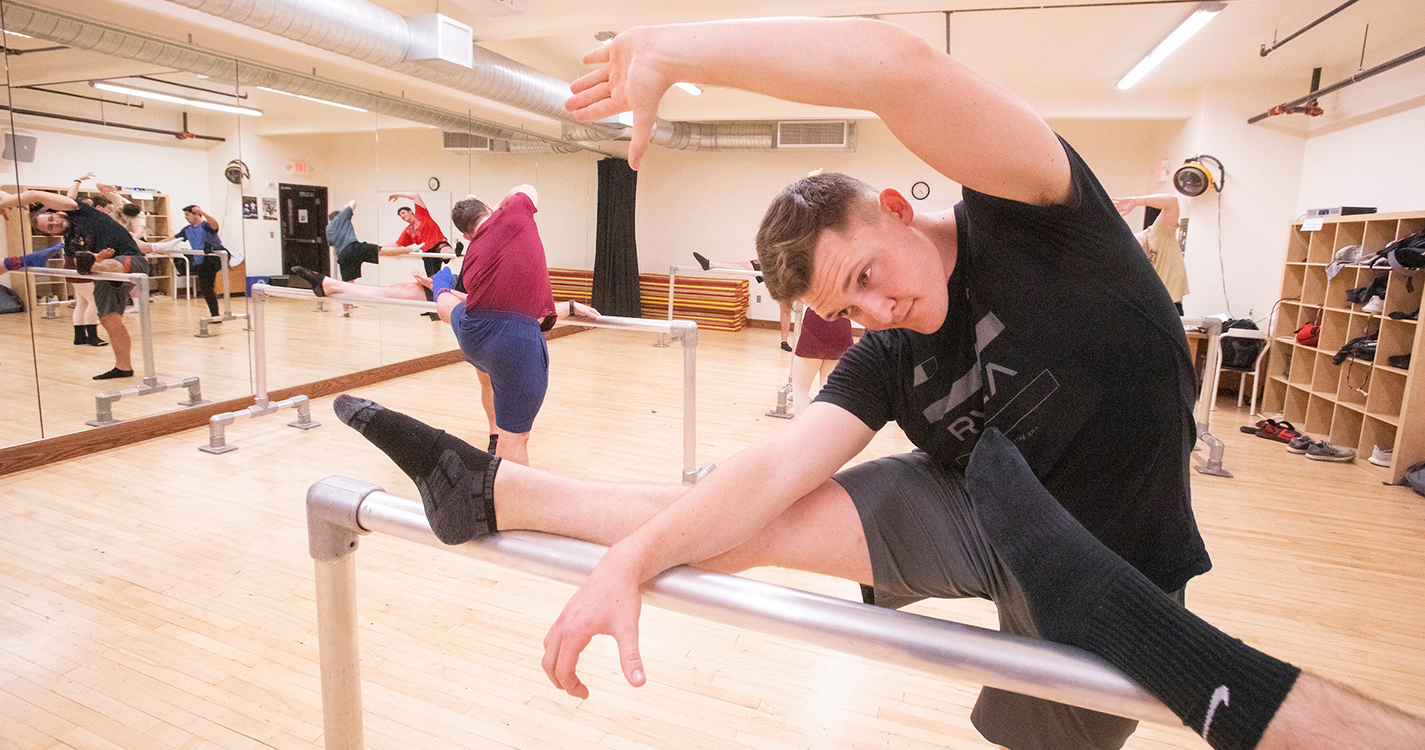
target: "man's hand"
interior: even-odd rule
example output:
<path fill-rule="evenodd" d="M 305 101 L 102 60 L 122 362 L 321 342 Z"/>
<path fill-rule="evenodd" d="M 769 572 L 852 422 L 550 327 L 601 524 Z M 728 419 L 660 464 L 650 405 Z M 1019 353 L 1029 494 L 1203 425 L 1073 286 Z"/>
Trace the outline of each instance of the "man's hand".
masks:
<path fill-rule="evenodd" d="M 94 178 L 95 174 L 91 171 L 83 175 L 82 177 L 77 179 L 76 182 L 83 182 Z"/>
<path fill-rule="evenodd" d="M 658 106 L 663 95 L 676 82 L 658 68 L 651 47 L 656 29 L 636 28 L 621 33 L 611 42 L 587 53 L 583 58 L 583 63 L 597 67 L 571 84 L 572 95 L 564 105 L 580 122 L 590 122 L 626 112 L 633 114 L 629 160 L 632 169 L 638 169 L 656 123 Z"/>
<path fill-rule="evenodd" d="M 613 636 L 617 644 L 623 672 L 630 685 L 640 688 L 646 681 L 638 646 L 638 623 L 641 610 L 641 596 L 637 582 L 607 571 L 601 563 L 566 605 L 544 639 L 546 652 L 541 664 L 552 683 L 572 696 L 582 699 L 589 697 L 589 690 L 578 678 L 576 671 L 580 655 L 596 634 L 607 634 Z"/>
<path fill-rule="evenodd" d="M 114 257 L 115 253 L 114 248 L 106 248 L 94 254 L 97 262 L 98 261 L 106 260 Z"/>

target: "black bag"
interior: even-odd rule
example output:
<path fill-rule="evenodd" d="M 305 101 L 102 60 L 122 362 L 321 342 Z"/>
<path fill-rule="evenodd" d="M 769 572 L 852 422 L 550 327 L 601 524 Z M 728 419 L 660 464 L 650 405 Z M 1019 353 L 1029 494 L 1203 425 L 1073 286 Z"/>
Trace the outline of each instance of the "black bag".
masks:
<path fill-rule="evenodd" d="M 23 312 L 24 308 L 23 302 L 17 293 L 8 287 L 0 285 L 0 314 Z"/>
<path fill-rule="evenodd" d="M 1406 473 L 1401 482 L 1402 485 L 1408 486 L 1418 494 L 1425 496 L 1425 461 L 1421 461 L 1411 466 L 1406 471 Z"/>
<path fill-rule="evenodd" d="M 1258 355 L 1267 342 L 1263 340 L 1223 336 L 1221 340 L 1222 366 L 1229 369 L 1240 370 L 1250 370 L 1254 368 Z M 1257 326 L 1249 319 L 1229 319 L 1223 322 L 1223 330 L 1236 329 L 1258 330 Z"/>

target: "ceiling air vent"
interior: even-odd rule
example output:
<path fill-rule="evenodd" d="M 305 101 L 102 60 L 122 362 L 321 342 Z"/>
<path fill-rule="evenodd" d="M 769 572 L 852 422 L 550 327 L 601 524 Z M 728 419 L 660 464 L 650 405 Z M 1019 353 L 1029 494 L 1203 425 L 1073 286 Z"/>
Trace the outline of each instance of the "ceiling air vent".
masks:
<path fill-rule="evenodd" d="M 484 151 L 490 150 L 490 139 L 486 137 L 463 132 L 443 131 L 443 150 L 465 151 L 478 150 Z"/>
<path fill-rule="evenodd" d="M 854 122 L 838 120 L 836 121 L 786 121 L 777 123 L 777 148 L 826 149 L 835 149 L 854 150 Z"/>

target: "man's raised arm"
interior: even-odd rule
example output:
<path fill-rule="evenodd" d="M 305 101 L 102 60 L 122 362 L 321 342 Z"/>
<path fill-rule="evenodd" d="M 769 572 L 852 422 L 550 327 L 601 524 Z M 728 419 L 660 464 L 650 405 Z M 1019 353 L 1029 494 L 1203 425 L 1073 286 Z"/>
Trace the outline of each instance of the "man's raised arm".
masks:
<path fill-rule="evenodd" d="M 1066 153 L 1047 124 L 1018 96 L 982 77 L 898 26 L 866 19 L 763 19 L 635 28 L 621 33 L 613 42 L 587 54 L 583 60 L 597 68 L 572 84 L 573 95 L 565 105 L 582 121 L 592 121 L 628 111 L 634 115 L 629 163 L 637 168 L 646 150 L 663 93 L 677 81 L 732 87 L 803 103 L 874 111 L 903 144 L 935 170 L 958 183 L 989 194 L 1040 205 L 1064 202 L 1071 185 Z"/>

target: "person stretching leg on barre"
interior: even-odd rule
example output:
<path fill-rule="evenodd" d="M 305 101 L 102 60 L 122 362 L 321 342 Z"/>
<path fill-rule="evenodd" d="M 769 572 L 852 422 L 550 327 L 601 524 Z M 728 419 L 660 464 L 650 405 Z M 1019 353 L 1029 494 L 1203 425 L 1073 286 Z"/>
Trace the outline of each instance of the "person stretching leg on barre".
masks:
<path fill-rule="evenodd" d="M 760 262 L 755 259 L 748 261 L 737 262 L 715 261 L 709 259 L 697 252 L 693 252 L 692 255 L 704 271 L 715 270 L 728 270 L 761 271 Z M 781 340 L 780 345 L 783 350 L 790 352 L 792 348 L 788 341 L 791 327 L 792 309 L 791 304 L 786 302 L 779 302 L 779 324 Z M 760 284 L 763 280 L 762 275 L 755 277 Z"/>
<path fill-rule="evenodd" d="M 545 636 L 544 670 L 553 684 L 578 698 L 589 695 L 577 672 L 579 656 L 596 634 L 613 635 L 629 683 L 647 681 L 637 642 L 641 585 L 671 566 L 690 563 L 721 573 L 772 564 L 873 584 L 876 605 L 895 606 L 926 597 L 987 597 L 997 602 L 1003 630 L 1033 636 L 1046 629 L 1038 584 L 1018 582 L 1019 558 L 997 545 L 977 514 L 982 480 L 1019 492 L 1018 475 L 978 471 L 978 442 L 993 456 L 1001 429 L 1054 498 L 1168 602 L 1153 617 L 1192 617 L 1175 602 L 1187 581 L 1210 566 L 1191 511 L 1188 482 L 1195 380 L 1179 318 L 1154 271 L 1088 166 L 1021 100 L 896 26 L 866 19 L 767 19 L 631 29 L 585 57 L 597 69 L 574 84 L 569 107 L 585 122 L 632 110 L 630 164 L 639 166 L 663 95 L 677 80 L 727 86 L 818 105 L 872 110 L 914 155 L 964 188 L 964 202 L 948 211 L 918 214 L 904 196 L 835 174 L 799 180 L 775 199 L 758 232 L 758 253 L 770 292 L 779 300 L 801 299 L 825 318 L 850 317 L 867 328 L 813 402 L 774 435 L 730 458 L 694 486 L 591 483 L 501 462 L 442 432 L 360 398 L 338 398 L 336 414 L 387 453 L 415 481 L 432 527 L 443 542 L 457 543 L 502 529 L 534 529 L 611 546 Z M 1328 710 L 1360 718 L 1351 702 L 1331 697 L 1324 711 L 1307 704 L 1320 680 L 1297 680 L 1296 668 L 1224 645 L 1224 637 L 1153 642 L 1149 648 L 1181 658 L 1183 701 L 1160 682 L 1139 678 L 1216 748 L 1272 747 L 1282 726 L 1323 720 Z M 1104 749 L 1120 747 L 1136 725 L 1134 721 L 987 688 L 970 718 L 988 740 L 1012 748 Z M 841 470 L 893 418 L 922 451 L 879 459 Z M 1411 719 L 1391 726 L 1396 746 L 1380 741 L 1366 716 L 1346 747 L 1420 747 Z M 1300 748 L 1339 747 L 1333 725 L 1314 740 L 1294 739 Z M 1038 544 L 1032 552 L 1056 563 L 1060 551 Z M 1236 665 L 1254 678 L 1239 682 Z"/>
<path fill-rule="evenodd" d="M 84 275 L 93 272 L 118 273 L 148 273 L 149 265 L 142 253 L 153 249 L 151 244 L 137 241 L 111 216 L 66 196 L 44 191 L 30 190 L 18 194 L 0 193 L 0 210 L 38 203 L 43 209 L 32 212 L 31 222 L 38 233 L 63 237 L 66 253 L 75 256 L 77 270 Z M 133 377 L 131 357 L 132 339 L 122 319 L 133 285 L 129 282 L 94 280 L 94 299 L 100 323 L 108 333 L 115 359 L 115 367 L 93 378 L 99 380 Z M 115 191 L 113 186 L 100 184 L 99 189 L 104 195 Z"/>
<path fill-rule="evenodd" d="M 292 269 L 308 281 L 317 295 L 348 293 L 420 300 L 433 297 L 440 318 L 450 324 L 466 358 L 481 373 L 482 401 L 488 418 L 493 412 L 491 442 L 497 456 L 527 465 L 529 434 L 548 385 L 548 354 L 543 335 L 560 318 L 572 315 L 590 318 L 600 317 L 596 309 L 570 300 L 554 304 L 542 242 L 534 218 L 537 194 L 531 185 L 513 187 L 494 210 L 472 194 L 452 207 L 452 223 L 469 244 L 458 280 L 448 266 L 441 268 L 430 280 L 413 271 L 416 280 L 379 288 L 336 280 L 298 266 Z"/>

